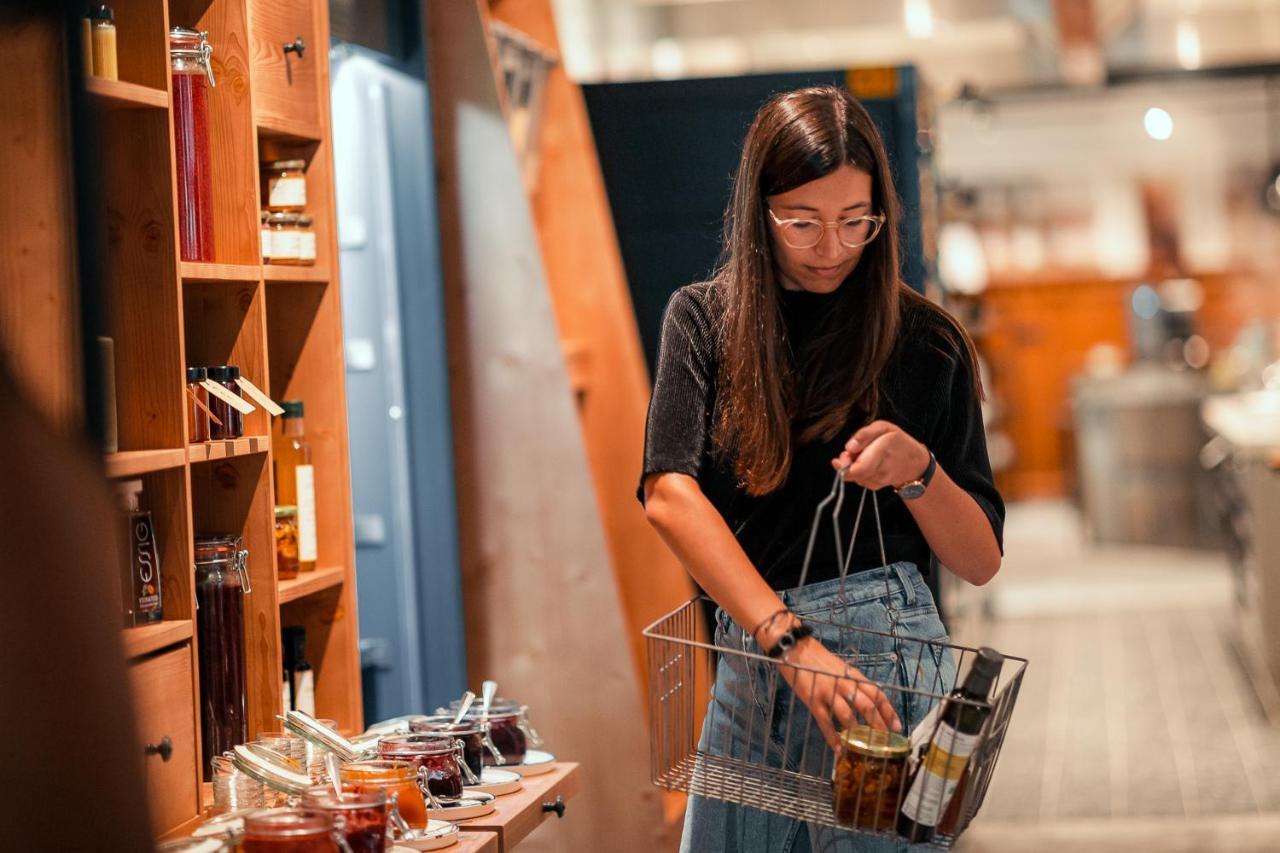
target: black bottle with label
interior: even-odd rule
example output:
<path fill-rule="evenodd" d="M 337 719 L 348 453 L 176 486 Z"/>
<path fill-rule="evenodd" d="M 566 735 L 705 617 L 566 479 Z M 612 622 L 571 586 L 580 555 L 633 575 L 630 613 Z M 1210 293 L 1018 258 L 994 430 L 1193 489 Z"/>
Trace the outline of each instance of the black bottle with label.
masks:
<path fill-rule="evenodd" d="M 944 700 L 946 704 L 926 753 L 910 782 L 898 816 L 897 827 L 899 834 L 913 843 L 927 843 L 932 841 L 936 826 L 941 820 L 964 774 L 966 766 L 978 743 L 980 733 L 991 709 L 987 704 L 981 706 Z M 978 652 L 969 671 L 962 684 L 949 695 L 972 702 L 986 703 L 1001 669 L 1003 656 L 989 648 L 982 648 Z"/>

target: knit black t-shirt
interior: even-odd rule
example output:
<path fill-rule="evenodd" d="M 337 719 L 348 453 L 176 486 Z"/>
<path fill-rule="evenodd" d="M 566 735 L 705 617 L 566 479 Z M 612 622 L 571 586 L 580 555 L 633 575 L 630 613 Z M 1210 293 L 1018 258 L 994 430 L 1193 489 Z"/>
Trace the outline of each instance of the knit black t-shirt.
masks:
<path fill-rule="evenodd" d="M 794 447 L 791 468 L 783 486 L 764 496 L 752 496 L 739 486 L 731 460 L 714 451 L 712 432 L 719 365 L 713 283 L 689 284 L 672 295 L 664 314 L 658 361 L 646 426 L 645 454 L 638 497 L 643 502 L 643 481 L 651 473 L 678 472 L 695 477 L 707 498 L 722 516 L 753 564 L 775 590 L 794 588 L 799 582 L 806 544 L 815 509 L 833 487 L 834 470 L 829 463 L 863 422 L 853 422 L 833 440 Z M 980 409 L 964 347 L 954 332 L 918 308 L 905 310 L 899 340 L 883 377 L 879 418 L 893 422 L 933 451 L 941 468 L 979 503 L 1002 547 L 1004 504 L 993 483 Z M 877 492 L 888 562 L 910 561 L 927 573 L 932 552 L 904 502 L 888 487 Z M 793 348 L 798 350 L 815 331 L 830 306 L 832 296 L 784 290 L 780 292 L 783 319 Z M 839 577 L 829 511 L 819 531 L 806 584 Z M 871 502 L 868 498 L 850 569 L 851 573 L 882 566 Z M 849 483 L 840 519 L 842 534 L 847 545 L 862 489 Z"/>

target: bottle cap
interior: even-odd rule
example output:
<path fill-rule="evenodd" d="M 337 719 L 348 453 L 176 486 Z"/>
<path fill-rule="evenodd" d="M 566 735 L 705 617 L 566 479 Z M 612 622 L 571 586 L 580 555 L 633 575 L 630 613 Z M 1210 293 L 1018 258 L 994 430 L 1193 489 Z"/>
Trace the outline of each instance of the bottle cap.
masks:
<path fill-rule="evenodd" d="M 964 690 L 971 695 L 979 696 L 985 701 L 1002 668 L 1004 658 L 1002 654 L 988 647 L 982 647 L 978 651 L 972 663 L 970 671 L 964 682 Z"/>
<path fill-rule="evenodd" d="M 105 4 L 99 4 L 92 9 L 89 16 L 91 19 L 101 24 L 103 23 L 110 24 L 114 22 L 114 13 L 111 7 Z"/>
<path fill-rule="evenodd" d="M 196 383 L 204 381 L 208 378 L 208 370 L 204 367 L 188 367 L 186 370 L 186 379 L 188 383 Z"/>
<path fill-rule="evenodd" d="M 224 365 L 207 368 L 207 378 L 219 382 L 233 382 L 241 376 L 239 366 L 229 365 Z"/>
<path fill-rule="evenodd" d="M 298 400 L 281 401 L 280 405 L 284 410 L 283 417 L 290 418 L 299 418 L 304 417 L 304 405 L 302 401 Z"/>

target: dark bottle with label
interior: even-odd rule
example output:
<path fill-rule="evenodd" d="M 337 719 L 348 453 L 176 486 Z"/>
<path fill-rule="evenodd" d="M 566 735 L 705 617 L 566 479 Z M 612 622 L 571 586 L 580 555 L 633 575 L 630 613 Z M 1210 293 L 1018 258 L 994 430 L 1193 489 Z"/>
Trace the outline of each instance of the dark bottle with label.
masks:
<path fill-rule="evenodd" d="M 899 834 L 913 843 L 927 843 L 932 841 L 936 827 L 942 819 L 979 741 L 980 733 L 991 709 L 987 705 L 980 706 L 946 700 L 926 753 L 910 782 L 898 816 L 897 827 Z M 964 681 L 950 696 L 963 700 L 985 703 L 1001 670 L 1003 656 L 990 648 L 982 648 L 978 652 Z"/>
<path fill-rule="evenodd" d="M 124 585 L 126 626 L 134 626 L 160 621 L 163 617 L 159 555 L 151 513 L 142 509 L 140 497 L 143 489 L 142 480 L 131 480 L 119 484 L 118 488 L 127 516 L 127 524 L 125 556 L 129 581 Z"/>

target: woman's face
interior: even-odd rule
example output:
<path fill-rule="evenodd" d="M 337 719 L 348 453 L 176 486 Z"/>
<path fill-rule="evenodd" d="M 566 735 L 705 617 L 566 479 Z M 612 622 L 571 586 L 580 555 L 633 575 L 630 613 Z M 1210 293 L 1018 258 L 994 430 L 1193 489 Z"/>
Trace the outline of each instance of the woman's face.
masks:
<path fill-rule="evenodd" d="M 783 240 L 781 227 L 766 214 L 775 258 L 783 289 L 819 293 L 830 293 L 836 291 L 857 265 L 865 246 L 851 249 L 840 242 L 836 229 L 830 223 L 875 213 L 871 208 L 872 181 L 871 174 L 845 163 L 830 174 L 785 192 L 766 197 L 767 205 L 777 219 L 812 219 L 828 223 L 820 241 L 813 247 L 801 249 L 791 247 Z"/>

